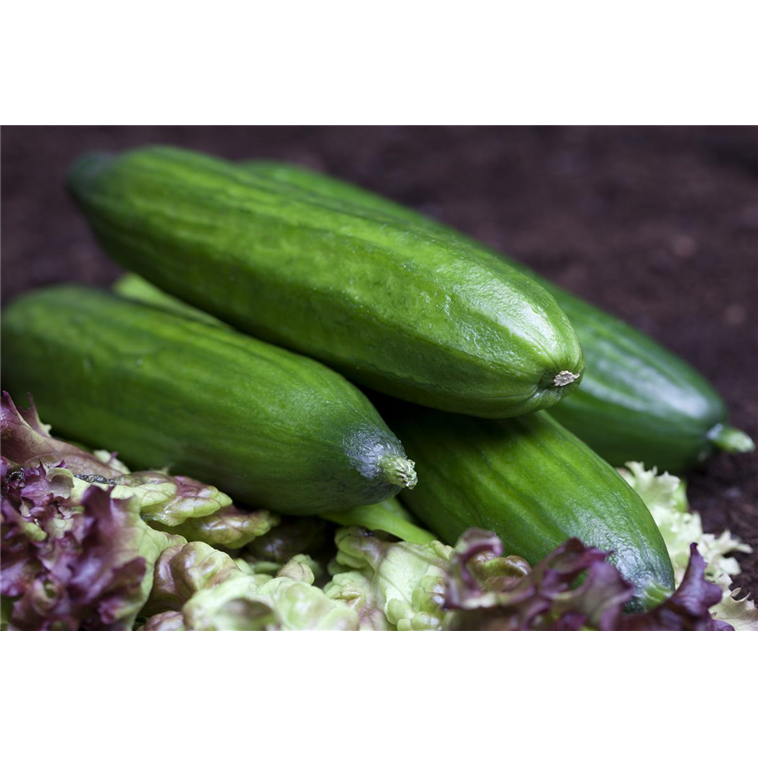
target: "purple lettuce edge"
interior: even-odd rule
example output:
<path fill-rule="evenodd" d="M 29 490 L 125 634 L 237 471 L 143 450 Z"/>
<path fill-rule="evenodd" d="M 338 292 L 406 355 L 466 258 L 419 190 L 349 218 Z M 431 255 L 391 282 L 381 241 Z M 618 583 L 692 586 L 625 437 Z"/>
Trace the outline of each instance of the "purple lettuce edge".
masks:
<path fill-rule="evenodd" d="M 692 543 L 689 563 L 680 586 L 658 606 L 644 612 L 626 612 L 625 607 L 636 591 L 608 560 L 609 554 L 599 549 L 585 546 L 579 539 L 570 539 L 551 552 L 524 575 L 505 574 L 493 577 L 486 569 L 488 564 L 497 568 L 498 559 L 502 562 L 503 544 L 494 533 L 470 528 L 459 540 L 452 559 L 446 587 L 445 604 L 452 619 L 447 625 L 450 630 L 578 630 L 582 629 L 638 631 L 643 630 L 677 630 L 722 631 L 734 630 L 730 624 L 713 618 L 708 610 L 722 600 L 722 589 L 705 578 L 706 562 Z"/>

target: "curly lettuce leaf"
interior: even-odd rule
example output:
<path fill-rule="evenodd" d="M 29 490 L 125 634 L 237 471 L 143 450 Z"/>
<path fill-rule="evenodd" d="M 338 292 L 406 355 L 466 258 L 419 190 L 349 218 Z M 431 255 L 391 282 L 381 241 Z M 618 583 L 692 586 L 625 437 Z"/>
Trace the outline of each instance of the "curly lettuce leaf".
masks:
<path fill-rule="evenodd" d="M 751 554 L 752 548 L 735 537 L 728 531 L 716 535 L 704 532 L 700 514 L 689 509 L 684 482 L 668 473 L 658 474 L 656 467 L 646 470 L 641 463 L 631 462 L 620 473 L 637 492 L 648 507 L 662 534 L 674 568 L 676 586 L 681 584 L 691 559 L 691 544 L 696 542 L 698 551 L 706 562 L 705 577 L 721 587 L 722 599 L 712 610 L 713 617 L 731 624 L 738 630 L 758 630 L 758 613 L 753 602 L 746 597 L 736 601 L 739 591 L 732 586 L 732 578 L 741 572 L 735 553 Z"/>
<path fill-rule="evenodd" d="M 216 585 L 197 592 L 183 607 L 182 611 L 186 627 L 193 630 L 358 630 L 358 618 L 350 607 L 328 597 L 322 589 L 312 585 L 313 574 L 301 570 L 302 565 L 292 569 L 287 564 L 275 578 L 264 574 L 248 575 L 242 572 Z M 293 578 L 286 574 L 293 569 L 298 577 Z"/>
<path fill-rule="evenodd" d="M 649 612 L 619 617 L 614 627 L 601 630 L 665 631 L 731 631 L 735 630 L 730 624 L 713 618 L 708 610 L 722 600 L 722 591 L 719 586 L 705 579 L 706 563 L 694 543 L 690 547 L 690 560 L 681 582 L 674 593 L 662 603 Z"/>
<path fill-rule="evenodd" d="M 684 484 L 680 479 L 667 473 L 658 474 L 655 467 L 647 471 L 641 463 L 629 462 L 626 469 L 620 469 L 621 474 L 640 496 L 649 509 L 662 534 L 674 567 L 677 584 L 682 580 L 690 558 L 690 545 L 694 542 L 698 544 L 698 549 L 708 564 L 706 576 L 718 582 L 724 575 L 730 576 L 737 575 L 740 571 L 737 561 L 728 555 L 735 552 L 750 553 L 752 548 L 733 537 L 728 530 L 718 536 L 704 532 L 700 515 L 689 510 Z"/>
<path fill-rule="evenodd" d="M 471 528 L 459 540 L 452 561 L 444 604 L 449 611 L 444 623 L 445 630 L 705 630 L 732 630 L 728 624 L 711 619 L 708 609 L 720 600 L 721 589 L 704 578 L 705 562 L 693 545 L 690 564 L 678 589 L 655 609 L 640 614 L 626 614 L 622 610 L 633 594 L 633 588 L 606 559 L 607 554 L 598 549 L 585 547 L 578 539 L 571 539 L 530 569 L 521 558 L 503 557 L 502 543 L 494 534 Z"/>
<path fill-rule="evenodd" d="M 95 476 L 105 479 L 122 475 L 121 469 L 73 445 L 54 438 L 49 433 L 51 427 L 41 422 L 31 397 L 28 410 L 21 410 L 15 405 L 8 392 L 3 391 L 0 403 L 0 436 L 2 440 L 2 453 L 5 458 L 23 468 L 34 467 L 42 463 L 49 467 L 64 462 L 67 469 L 73 473 Z"/>
<path fill-rule="evenodd" d="M 135 629 L 139 631 L 182 631 L 186 630 L 182 613 L 177 611 L 167 611 L 153 616 L 152 616 L 141 626 Z"/>
<path fill-rule="evenodd" d="M 0 584 L 9 629 L 129 629 L 151 590 L 154 563 L 163 549 L 178 538 L 154 531 L 140 518 L 140 502 L 114 495 L 114 487 L 101 483 L 123 475 L 123 468 L 111 457 L 97 456 L 49 436 L 49 427 L 41 423 L 32 403 L 27 411 L 20 411 L 7 393 L 3 393 L 0 417 L 3 445 L 2 476 L 2 576 Z M 100 483 L 93 487 L 88 478 Z"/>
<path fill-rule="evenodd" d="M 324 587 L 325 594 L 330 598 L 351 608 L 357 616 L 359 629 L 376 631 L 395 630 L 385 614 L 383 597 L 376 583 L 369 577 L 358 571 L 347 571 L 333 576 L 331 581 Z"/>
<path fill-rule="evenodd" d="M 758 606 L 747 596 L 741 596 L 741 589 L 731 591 L 727 588 L 720 602 L 711 611 L 714 619 L 731 626 L 737 631 L 758 631 Z"/>
<path fill-rule="evenodd" d="M 8 611 L 8 628 L 22 630 L 127 630 L 131 628 L 152 587 L 154 565 L 161 552 L 176 538 L 153 530 L 141 519 L 137 502 L 112 498 L 110 492 L 90 486 L 76 499 L 72 473 L 60 466 L 49 468 L 41 463 L 35 468 L 4 468 L 2 491 L 2 573 L 0 577 L 0 593 L 12 603 Z"/>
<path fill-rule="evenodd" d="M 266 510 L 246 511 L 231 504 L 220 508 L 211 514 L 199 517 L 195 515 L 185 520 L 181 524 L 165 529 L 175 534 L 181 535 L 189 541 L 201 541 L 213 546 L 234 550 L 244 547 L 268 532 L 280 523 L 280 517 Z"/>
<path fill-rule="evenodd" d="M 446 608 L 454 611 L 445 618 L 445 630 L 578 630 L 586 626 L 607 626 L 616 620 L 623 607 L 633 595 L 633 587 L 622 579 L 616 569 L 605 561 L 605 553 L 595 548 L 587 548 L 574 538 L 552 552 L 532 569 L 520 557 L 504 557 L 502 544 L 495 534 L 478 529 L 470 529 L 462 535 L 456 547 L 451 566 L 445 601 Z M 585 580 L 575 589 L 573 584 L 586 572 Z"/>
<path fill-rule="evenodd" d="M 275 577 L 261 585 L 258 596 L 269 603 L 276 614 L 278 627 L 284 630 L 358 630 L 358 619 L 355 612 L 348 606 L 330 597 L 321 589 L 313 585 L 314 575 L 307 560 L 301 560 L 296 556 L 283 567 Z"/>
<path fill-rule="evenodd" d="M 156 562 L 154 570 L 154 582 L 150 596 L 144 608 L 144 615 L 152 615 L 170 611 L 180 611 L 183 605 L 197 592 L 223 582 L 231 576 L 235 576 L 241 572 L 234 559 L 227 554 L 202 542 L 177 543 L 164 550 Z"/>
<path fill-rule="evenodd" d="M 194 542 L 167 548 L 156 563 L 153 590 L 144 609 L 147 618 L 143 630 L 341 630 L 354 630 L 358 628 L 358 618 L 351 608 L 330 598 L 314 584 L 314 574 L 309 557 L 297 556 L 288 561 L 274 576 L 255 572 L 250 564 L 240 559 L 236 560 L 204 543 Z"/>
<path fill-rule="evenodd" d="M 230 549 L 239 549 L 249 544 L 279 523 L 280 517 L 265 510 L 247 511 L 236 507 L 228 496 L 214 487 L 184 476 L 172 476 L 160 471 L 134 473 L 114 479 L 108 482 L 114 486 L 113 495 L 122 498 L 133 497 L 139 504 L 142 516 L 154 528 L 184 537 L 189 541 L 203 541 L 214 546 Z M 93 485 L 104 486 L 99 481 Z"/>
<path fill-rule="evenodd" d="M 445 582 L 452 548 L 435 541 L 423 545 L 404 542 L 385 541 L 360 528 L 340 528 L 336 534 L 337 555 L 330 570 L 333 574 L 332 580 L 325 588 L 326 595 L 352 606 L 359 615 L 362 630 L 396 629 L 401 630 L 425 630 L 438 628 L 442 622 Z"/>
<path fill-rule="evenodd" d="M 182 476 L 172 476 L 160 471 L 144 471 L 130 474 L 111 479 L 105 484 L 96 480 L 89 482 L 99 486 L 112 486 L 114 495 L 119 498 L 133 497 L 139 505 L 144 520 L 168 527 L 179 526 L 191 518 L 200 518 L 211 515 L 220 509 L 231 504 L 231 499 L 215 487 L 203 484 L 193 479 Z"/>
<path fill-rule="evenodd" d="M 173 477 L 163 472 L 152 471 L 131 473 L 116 458 L 114 454 L 101 451 L 91 453 L 50 436 L 50 426 L 41 422 L 31 399 L 29 409 L 25 411 L 18 409 L 7 392 L 3 392 L 0 417 L 3 445 L 3 456 L 20 468 L 32 467 L 44 463 L 47 468 L 62 465 L 77 478 L 75 485 L 81 494 L 90 484 L 111 490 L 115 499 L 137 498 L 144 519 L 155 521 L 166 526 L 175 526 L 183 523 L 187 518 L 207 516 L 231 504 L 231 499 L 217 489 L 184 476 Z"/>

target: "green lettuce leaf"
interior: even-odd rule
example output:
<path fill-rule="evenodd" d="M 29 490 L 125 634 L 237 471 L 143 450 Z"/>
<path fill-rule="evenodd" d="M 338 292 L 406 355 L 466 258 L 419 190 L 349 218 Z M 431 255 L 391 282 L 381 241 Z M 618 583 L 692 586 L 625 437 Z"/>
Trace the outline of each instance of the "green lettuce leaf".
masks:
<path fill-rule="evenodd" d="M 380 539 L 363 529 L 353 527 L 339 529 L 336 534 L 337 555 L 330 569 L 333 575 L 332 581 L 324 588 L 327 596 L 346 603 L 355 609 L 365 630 L 432 630 L 440 627 L 444 614 L 443 608 L 448 564 L 453 552 L 452 548 L 435 541 L 423 545 L 404 542 L 391 542 Z"/>
<path fill-rule="evenodd" d="M 742 592 L 738 589 L 731 591 L 727 588 L 721 601 L 711 611 L 714 618 L 718 620 L 729 624 L 737 631 L 758 631 L 758 609 L 753 601 L 747 596 L 739 596 Z"/>
<path fill-rule="evenodd" d="M 241 549 L 259 537 L 267 533 L 280 522 L 279 516 L 265 510 L 252 511 L 242 510 L 231 503 L 210 514 L 199 517 L 194 515 L 178 525 L 164 529 L 172 533 L 181 535 L 189 541 L 201 541 L 214 546 L 231 550 Z"/>
<path fill-rule="evenodd" d="M 202 542 L 191 542 L 172 545 L 163 551 L 155 564 L 153 589 L 142 613 L 148 616 L 169 611 L 180 611 L 185 603 L 197 592 L 223 582 L 241 572 L 234 559 L 227 554 Z"/>
<path fill-rule="evenodd" d="M 641 463 L 631 462 L 618 471 L 637 492 L 648 507 L 662 534 L 674 568 L 676 586 L 681 584 L 690 561 L 690 545 L 696 543 L 698 552 L 706 562 L 705 577 L 721 587 L 723 594 L 722 601 L 710 610 L 714 618 L 729 623 L 737 630 L 758 630 L 758 611 L 753 601 L 747 597 L 737 598 L 741 591 L 732 587 L 732 578 L 742 572 L 734 553 L 750 554 L 753 549 L 735 537 L 727 530 L 718 535 L 704 532 L 700 514 L 690 510 L 684 481 L 667 473 L 658 474 L 656 468 L 646 469 Z"/>
<path fill-rule="evenodd" d="M 294 556 L 274 576 L 256 572 L 251 564 L 241 559 L 236 560 L 204 543 L 194 542 L 165 549 L 156 565 L 154 588 L 143 611 L 147 618 L 142 630 L 357 630 L 358 618 L 350 607 L 328 597 L 323 590 L 315 586 L 311 559 L 306 556 Z"/>
<path fill-rule="evenodd" d="M 197 592 L 183 607 L 182 612 L 186 627 L 193 630 L 358 630 L 358 618 L 350 607 L 328 597 L 322 589 L 312 585 L 313 573 L 304 575 L 300 568 L 292 569 L 286 565 L 275 578 L 264 574 L 248 575 L 242 572 L 214 586 Z M 290 570 L 296 570 L 299 578 L 292 578 L 286 573 Z"/>

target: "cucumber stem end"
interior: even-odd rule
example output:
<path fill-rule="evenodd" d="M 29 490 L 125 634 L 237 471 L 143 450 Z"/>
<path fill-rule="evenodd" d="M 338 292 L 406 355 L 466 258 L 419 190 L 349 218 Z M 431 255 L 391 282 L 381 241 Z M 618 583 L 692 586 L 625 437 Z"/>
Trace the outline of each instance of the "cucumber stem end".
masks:
<path fill-rule="evenodd" d="M 740 453 L 751 452 L 755 450 L 755 444 L 751 438 L 745 432 L 725 424 L 717 424 L 708 432 L 708 438 L 716 447 L 729 453 Z"/>
<path fill-rule="evenodd" d="M 553 385 L 557 387 L 564 387 L 574 382 L 580 377 L 580 373 L 573 373 L 567 370 L 561 370 L 553 379 Z"/>
<path fill-rule="evenodd" d="M 385 457 L 380 463 L 380 467 L 387 477 L 390 482 L 405 489 L 412 489 L 416 486 L 417 480 L 417 476 L 414 462 L 406 457 L 399 456 Z"/>

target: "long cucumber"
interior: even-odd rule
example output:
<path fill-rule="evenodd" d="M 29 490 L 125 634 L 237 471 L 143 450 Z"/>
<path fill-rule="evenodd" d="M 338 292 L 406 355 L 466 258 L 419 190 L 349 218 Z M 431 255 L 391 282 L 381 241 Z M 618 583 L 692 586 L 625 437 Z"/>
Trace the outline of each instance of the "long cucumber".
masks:
<path fill-rule="evenodd" d="M 521 555 L 533 565 L 572 536 L 587 544 L 611 552 L 610 559 L 624 577 L 636 586 L 639 603 L 651 607 L 673 588 L 673 572 L 665 543 L 646 505 L 615 469 L 545 412 L 497 421 L 448 414 L 404 405 L 386 417 L 416 461 L 423 486 L 400 495 L 402 501 L 420 521 L 451 545 L 468 528 L 474 526 L 493 531 L 502 539 L 507 554 Z"/>
<path fill-rule="evenodd" d="M 338 374 L 314 361 L 238 333 L 84 287 L 66 286 L 24 294 L 4 311 L 2 334 L 4 386 L 17 398 L 31 392 L 43 417 L 50 420 L 57 432 L 91 445 L 116 450 L 130 466 L 149 469 L 167 466 L 213 484 L 241 502 L 291 514 L 311 514 L 366 505 L 385 500 L 416 481 L 412 462 L 364 395 Z"/>
<path fill-rule="evenodd" d="M 224 161 L 178 149 L 152 147 L 111 156 L 93 155 L 82 157 L 69 173 L 68 186 L 104 248 L 117 260 L 167 292 L 255 336 L 320 359 L 358 383 L 407 400 L 451 411 L 491 417 L 513 416 L 551 406 L 578 385 L 585 364 L 580 346 L 566 317 L 545 289 L 495 255 L 453 234 L 432 233 L 391 216 L 305 192 Z"/>

